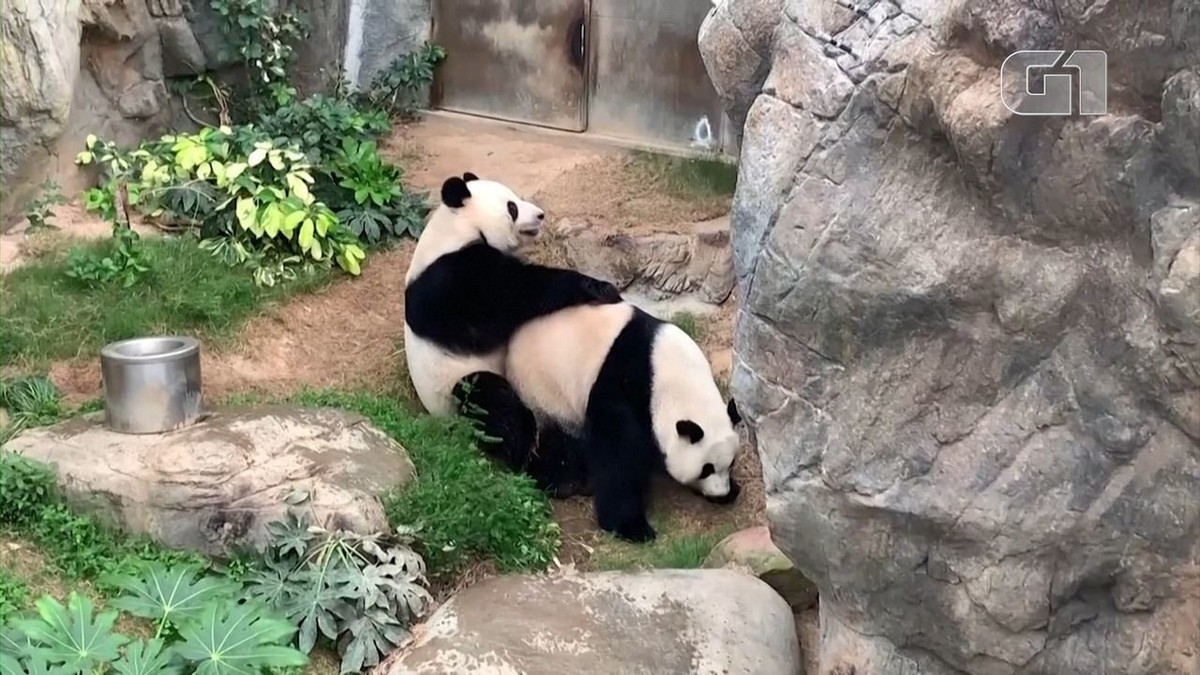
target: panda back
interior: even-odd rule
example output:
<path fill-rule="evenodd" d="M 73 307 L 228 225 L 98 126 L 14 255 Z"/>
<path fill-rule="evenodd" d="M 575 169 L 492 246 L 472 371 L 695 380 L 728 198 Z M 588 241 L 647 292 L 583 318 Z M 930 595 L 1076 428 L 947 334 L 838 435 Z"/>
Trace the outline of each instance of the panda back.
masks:
<path fill-rule="evenodd" d="M 577 431 L 583 424 L 589 398 L 597 378 L 617 337 L 634 316 L 635 308 L 627 303 L 577 306 L 534 320 L 517 331 L 508 347 L 506 375 L 524 403 L 540 417 L 547 418 L 568 429 Z"/>

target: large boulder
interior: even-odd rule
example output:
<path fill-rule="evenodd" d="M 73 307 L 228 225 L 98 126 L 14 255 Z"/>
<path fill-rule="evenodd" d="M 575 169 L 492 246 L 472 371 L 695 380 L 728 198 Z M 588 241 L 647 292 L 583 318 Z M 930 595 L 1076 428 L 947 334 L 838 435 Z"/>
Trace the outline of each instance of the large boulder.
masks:
<path fill-rule="evenodd" d="M 727 570 L 658 570 L 638 573 L 610 572 L 563 576 L 513 576 L 493 578 L 465 589 L 437 610 L 426 623 L 415 630 L 416 640 L 376 668 L 375 675 L 503 675 L 517 673 L 528 675 L 796 675 L 801 664 L 791 609 L 768 585 L 752 577 Z"/>
<path fill-rule="evenodd" d="M 821 592 L 821 673 L 1137 675 L 1200 673 L 1200 164 L 1200 76 L 1200 4 L 1159 0 L 1129 3 L 1035 2 L 1031 0 L 918 0 L 857 2 L 861 14 L 826 0 L 727 0 L 714 7 L 701 34 L 701 49 L 731 117 L 746 118 L 731 229 L 740 308 L 736 324 L 733 392 L 759 440 L 773 540 Z M 1108 115 L 1094 117 L 1019 117 L 1000 101 L 999 65 L 1012 51 L 1065 46 L 1108 51 Z"/>
<path fill-rule="evenodd" d="M 413 477 L 413 467 L 403 448 L 361 416 L 337 410 L 270 406 L 221 410 L 190 427 L 164 434 L 128 435 L 106 430 L 100 416 L 91 416 L 21 433 L 7 444 L 5 449 L 55 467 L 70 503 L 130 532 L 147 535 L 170 547 L 221 555 L 242 547 L 259 547 L 266 543 L 266 525 L 283 519 L 290 505 L 299 502 L 312 521 L 365 534 L 386 530 L 387 522 L 378 494 L 406 483 Z"/>

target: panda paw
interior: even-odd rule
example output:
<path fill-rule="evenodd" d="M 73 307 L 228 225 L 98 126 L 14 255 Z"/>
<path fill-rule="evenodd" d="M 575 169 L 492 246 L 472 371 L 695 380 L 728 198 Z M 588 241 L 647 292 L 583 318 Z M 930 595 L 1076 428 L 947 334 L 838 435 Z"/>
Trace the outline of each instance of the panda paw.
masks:
<path fill-rule="evenodd" d="M 656 532 L 648 522 L 643 519 L 639 522 L 626 523 L 619 526 L 612 532 L 619 538 L 634 543 L 645 543 L 650 542 L 656 539 Z"/>
<path fill-rule="evenodd" d="M 607 281 L 588 277 L 584 282 L 584 291 L 592 302 L 598 304 L 609 304 L 621 302 L 623 300 L 619 289 L 613 284 Z"/>

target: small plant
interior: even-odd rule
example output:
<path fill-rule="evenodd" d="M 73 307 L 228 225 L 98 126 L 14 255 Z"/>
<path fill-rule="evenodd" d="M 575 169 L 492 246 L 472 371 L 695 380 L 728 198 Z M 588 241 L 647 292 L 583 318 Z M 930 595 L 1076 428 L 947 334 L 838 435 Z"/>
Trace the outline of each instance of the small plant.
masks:
<path fill-rule="evenodd" d="M 139 282 L 150 270 L 146 254 L 139 244 L 140 236 L 129 227 L 114 225 L 112 239 L 104 250 L 98 251 L 82 248 L 73 249 L 68 257 L 66 275 L 88 286 L 96 286 L 117 282 L 124 288 L 128 288 Z"/>
<path fill-rule="evenodd" d="M 28 597 L 28 589 L 23 581 L 5 570 L 0 570 L 0 626 L 4 625 L 8 618 L 19 612 L 26 604 Z"/>
<path fill-rule="evenodd" d="M 28 224 L 26 233 L 33 233 L 43 229 L 56 229 L 52 222 L 54 215 L 53 210 L 55 206 L 68 202 L 61 192 L 60 186 L 54 180 L 47 180 L 41 186 L 38 195 L 29 202 L 24 213 L 25 218 Z"/>
<path fill-rule="evenodd" d="M 424 562 L 410 547 L 411 540 L 406 534 L 365 536 L 310 525 L 307 519 L 291 511 L 285 521 L 270 525 L 271 545 L 265 553 L 263 566 L 248 577 L 248 593 L 284 614 L 299 625 L 298 648 L 308 654 L 321 638 L 336 646 L 341 658 L 341 673 L 354 673 L 379 664 L 380 660 L 409 638 L 409 625 L 425 613 L 432 599 L 425 587 Z M 309 496 L 299 492 L 290 501 L 301 504 Z"/>
<path fill-rule="evenodd" d="M 411 117 L 420 106 L 419 94 L 432 82 L 435 68 L 446 56 L 445 50 L 438 45 L 425 43 L 419 49 L 411 53 L 398 57 L 374 76 L 366 93 L 366 98 L 370 105 L 386 112 L 389 117 L 404 119 Z"/>
<path fill-rule="evenodd" d="M 10 620 L 0 641 L 0 674 L 49 672 L 65 675 L 111 671 L 123 675 L 177 675 L 184 672 L 200 675 L 248 675 L 307 664 L 306 655 L 286 645 L 297 629 L 255 600 L 242 600 L 240 584 L 204 577 L 197 579 L 198 568 L 175 569 L 154 565 L 139 569 L 136 574 L 111 578 L 109 586 L 129 592 L 111 601 L 112 609 L 96 613 L 91 599 L 72 591 L 65 606 L 48 595 L 36 601 L 37 615 Z M 134 640 L 114 630 L 119 608 L 155 621 L 158 627 L 154 638 Z"/>
<path fill-rule="evenodd" d="M 693 313 L 684 311 L 676 313 L 671 317 L 670 322 L 678 327 L 682 330 L 695 341 L 700 341 L 704 335 L 704 327 L 699 317 Z"/>
<path fill-rule="evenodd" d="M 0 441 L 5 439 L 25 428 L 49 424 L 59 419 L 63 413 L 60 393 L 57 388 L 49 379 L 39 376 L 32 376 L 9 381 L 0 380 L 0 407 L 7 411 L 9 416 L 8 422 L 4 429 L 0 431 Z"/>
<path fill-rule="evenodd" d="M 258 116 L 294 100 L 296 90 L 288 85 L 288 78 L 295 61 L 295 45 L 307 36 L 307 21 L 303 14 L 289 11 L 277 12 L 274 5 L 266 0 L 212 0 L 211 6 L 222 19 L 227 48 L 231 45 L 246 69 L 249 83 L 249 97 L 246 113 Z"/>

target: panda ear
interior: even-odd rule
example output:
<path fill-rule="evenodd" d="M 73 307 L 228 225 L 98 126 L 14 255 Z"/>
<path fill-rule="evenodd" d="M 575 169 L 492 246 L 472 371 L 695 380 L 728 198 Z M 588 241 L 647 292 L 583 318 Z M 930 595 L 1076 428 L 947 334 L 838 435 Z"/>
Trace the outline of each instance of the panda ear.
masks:
<path fill-rule="evenodd" d="M 728 402 L 727 408 L 727 412 L 732 425 L 736 426 L 743 420 L 737 408 L 735 401 L 731 398 Z"/>
<path fill-rule="evenodd" d="M 441 190 L 442 203 L 451 208 L 461 208 L 467 200 L 472 196 L 464 178 L 454 176 L 447 179 L 443 184 Z"/>
<path fill-rule="evenodd" d="M 471 172 L 466 172 L 461 176 L 465 182 L 469 182 L 479 180 L 478 176 Z"/>
<path fill-rule="evenodd" d="M 676 424 L 676 430 L 679 435 L 688 439 L 693 444 L 700 442 L 704 436 L 704 431 L 699 425 L 689 420 L 679 420 Z"/>

